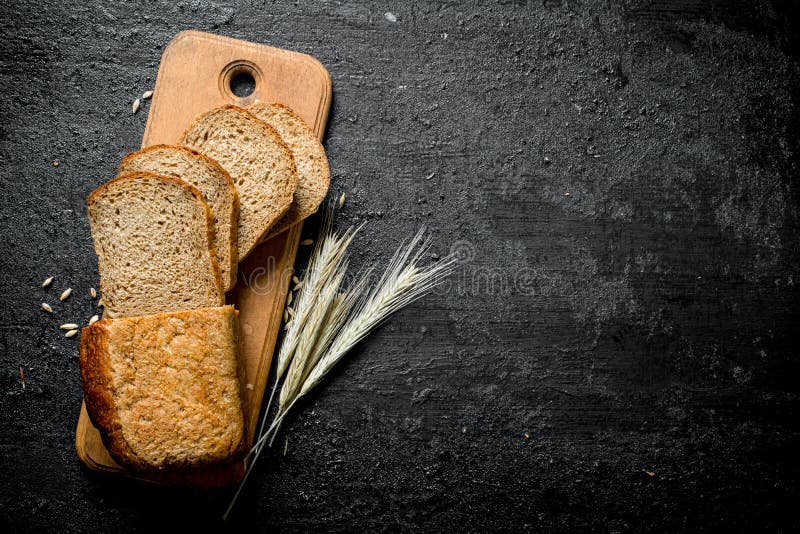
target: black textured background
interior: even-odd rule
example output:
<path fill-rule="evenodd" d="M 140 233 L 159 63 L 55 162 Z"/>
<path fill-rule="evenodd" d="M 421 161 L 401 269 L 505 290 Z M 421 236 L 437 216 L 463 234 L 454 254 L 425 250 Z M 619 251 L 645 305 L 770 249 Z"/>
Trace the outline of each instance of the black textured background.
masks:
<path fill-rule="evenodd" d="M 228 495 L 193 495 L 96 476 L 81 467 L 72 444 L 81 399 L 75 341 L 64 338 L 57 323 L 87 320 L 94 312 L 86 292 L 98 279 L 84 207 L 86 194 L 113 175 L 121 155 L 138 147 L 148 109 L 131 115 L 131 101 L 153 84 L 163 47 L 180 29 L 194 28 L 309 53 L 320 59 L 334 78 L 334 102 L 325 140 L 334 176 L 331 194 L 349 196 L 337 224 L 369 221 L 354 247 L 356 266 L 384 261 L 399 241 L 424 223 L 436 232 L 435 253 L 445 255 L 453 245 L 470 260 L 446 290 L 405 310 L 363 345 L 287 425 L 288 452 L 274 454 L 259 465 L 233 517 L 233 526 L 291 532 L 360 531 L 551 531 L 556 532 L 797 531 L 800 526 L 798 479 L 798 341 L 800 96 L 796 2 L 664 0 L 444 2 L 152 2 L 11 2 L 0 8 L 0 303 L 0 529 L 97 532 L 144 531 L 155 525 L 214 527 Z M 71 299 L 58 305 L 57 293 L 67 285 L 75 288 Z M 55 317 L 38 309 L 44 299 L 54 304 Z M 57 277 L 49 291 L 38 287 L 51 274 Z"/>

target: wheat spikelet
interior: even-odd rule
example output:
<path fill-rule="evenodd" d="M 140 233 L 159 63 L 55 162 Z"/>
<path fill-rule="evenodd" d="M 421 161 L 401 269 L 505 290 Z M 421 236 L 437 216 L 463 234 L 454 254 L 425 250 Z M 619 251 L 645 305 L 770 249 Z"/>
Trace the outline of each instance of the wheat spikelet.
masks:
<path fill-rule="evenodd" d="M 302 379 L 309 364 L 309 360 L 318 338 L 322 331 L 323 323 L 337 296 L 347 267 L 346 261 L 341 264 L 341 269 L 321 290 L 318 297 L 313 304 L 313 309 L 307 318 L 305 327 L 299 337 L 296 348 L 279 396 L 279 412 L 283 410 L 294 398 L 302 386 Z"/>
<path fill-rule="evenodd" d="M 380 280 L 364 301 L 359 304 L 353 315 L 341 329 L 323 356 L 305 380 L 298 396 L 304 395 L 319 384 L 324 377 L 346 353 L 388 318 L 391 314 L 418 299 L 431 290 L 455 269 L 456 263 L 455 258 L 447 257 L 432 266 L 418 267 L 419 258 L 430 247 L 430 239 L 423 239 L 424 228 L 405 247 L 398 250 Z"/>
<path fill-rule="evenodd" d="M 355 228 L 350 227 L 340 236 L 331 230 L 331 210 L 328 210 L 324 218 L 320 232 L 323 238 L 317 240 L 316 245 L 312 253 L 304 279 L 296 300 L 294 316 L 290 322 L 278 353 L 275 382 L 271 394 L 266 404 L 265 412 L 259 430 L 259 438 L 263 435 L 270 407 L 274 398 L 279 381 L 285 374 L 292 360 L 309 316 L 312 311 L 314 302 L 333 274 L 340 270 L 346 256 L 346 250 L 361 227 Z"/>

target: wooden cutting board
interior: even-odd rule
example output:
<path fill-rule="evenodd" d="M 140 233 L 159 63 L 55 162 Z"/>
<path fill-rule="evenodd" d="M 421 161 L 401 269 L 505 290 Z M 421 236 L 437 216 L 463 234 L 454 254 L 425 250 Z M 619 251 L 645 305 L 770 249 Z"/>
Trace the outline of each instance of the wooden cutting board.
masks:
<path fill-rule="evenodd" d="M 156 144 L 177 144 L 189 124 L 198 114 L 225 104 L 245 106 L 257 101 L 282 103 L 290 107 L 307 122 L 321 139 L 323 135 L 331 100 L 332 88 L 329 74 L 317 60 L 307 55 L 196 31 L 183 31 L 169 43 L 162 56 L 142 143 L 142 148 Z M 240 355 L 244 363 L 246 384 L 244 410 L 248 431 L 248 443 L 252 443 L 282 316 L 286 294 L 290 283 L 302 225 L 298 224 L 260 246 L 240 265 L 237 287 L 227 295 L 229 303 L 234 303 L 240 312 Z M 81 409 L 76 435 L 76 447 L 79 458 L 92 470 L 109 473 L 126 473 L 109 455 L 96 428 L 91 423 L 84 404 Z M 231 89 L 231 79 L 249 75 L 255 82 L 255 90 L 249 96 L 239 97 Z M 209 477 L 241 478 L 244 466 L 237 466 L 232 473 L 209 473 Z"/>

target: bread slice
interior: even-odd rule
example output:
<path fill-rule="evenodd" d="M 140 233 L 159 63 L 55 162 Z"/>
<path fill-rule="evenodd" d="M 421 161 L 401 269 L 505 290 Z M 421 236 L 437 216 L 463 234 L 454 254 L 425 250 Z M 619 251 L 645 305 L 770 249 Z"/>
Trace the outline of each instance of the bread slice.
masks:
<path fill-rule="evenodd" d="M 279 233 L 316 212 L 320 204 L 327 194 L 330 181 L 330 169 L 324 148 L 318 138 L 307 124 L 287 106 L 279 103 L 257 103 L 246 108 L 253 114 L 273 127 L 279 134 L 292 152 L 298 175 L 298 184 L 290 208 L 268 233 L 268 238 Z"/>
<path fill-rule="evenodd" d="M 246 257 L 287 210 L 291 204 L 297 184 L 297 173 L 290 150 L 274 129 L 245 110 L 235 106 L 227 105 L 208 112 L 196 119 L 183 136 L 182 144 L 194 149 L 218 161 L 229 173 L 239 194 L 240 208 L 238 234 L 239 262 Z"/>
<path fill-rule="evenodd" d="M 140 316 L 160 312 L 224 305 L 224 292 L 213 243 L 213 217 L 200 192 L 195 188 L 179 180 L 140 171 L 112 179 L 93 192 L 88 199 L 88 214 L 99 266 L 101 292 L 104 300 L 106 317 Z"/>
<path fill-rule="evenodd" d="M 119 175 L 137 171 L 148 171 L 156 174 L 177 178 L 195 187 L 201 192 L 213 215 L 215 235 L 214 244 L 222 277 L 224 290 L 228 291 L 235 286 L 238 262 L 237 237 L 238 209 L 238 196 L 229 175 L 216 161 L 186 147 L 165 145 L 155 145 L 125 156 L 120 164 Z"/>
<path fill-rule="evenodd" d="M 98 429 L 110 454 L 121 466 L 135 473 L 191 471 L 240 458 L 246 450 L 245 425 L 242 409 L 241 370 L 237 346 L 238 318 L 233 306 L 218 307 L 126 318 L 101 320 L 83 329 L 80 346 L 81 379 L 87 411 L 93 423 Z"/>

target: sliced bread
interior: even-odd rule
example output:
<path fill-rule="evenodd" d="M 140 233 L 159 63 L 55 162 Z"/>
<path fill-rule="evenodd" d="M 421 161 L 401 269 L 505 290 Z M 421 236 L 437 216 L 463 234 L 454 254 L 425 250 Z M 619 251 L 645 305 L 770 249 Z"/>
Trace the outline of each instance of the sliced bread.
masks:
<path fill-rule="evenodd" d="M 274 129 L 242 108 L 229 105 L 212 110 L 198 117 L 183 136 L 182 144 L 194 149 L 216 160 L 228 171 L 238 192 L 240 203 L 238 234 L 239 262 L 246 257 L 287 210 L 291 204 L 297 184 L 297 172 L 290 150 Z"/>
<path fill-rule="evenodd" d="M 88 198 L 88 215 L 98 261 L 101 290 L 105 307 L 105 317 L 139 316 L 160 312 L 224 305 L 224 293 L 214 247 L 213 217 L 199 190 L 179 180 L 138 170 L 111 180 L 94 191 Z"/>
<path fill-rule="evenodd" d="M 267 238 L 275 235 L 315 213 L 328 191 L 330 180 L 330 170 L 324 148 L 318 138 L 307 124 L 287 106 L 277 103 L 257 103 L 246 108 L 253 114 L 270 125 L 276 130 L 292 152 L 298 175 L 298 184 L 290 208 L 269 232 Z"/>
<path fill-rule="evenodd" d="M 245 426 L 242 409 L 241 371 L 237 346 L 238 318 L 233 305 L 137 317 L 101 320 L 83 329 L 80 346 L 81 379 L 87 411 L 114 460 L 131 472 L 140 473 L 194 470 L 240 458 L 245 451 Z"/>
<path fill-rule="evenodd" d="M 215 239 L 214 243 L 225 291 L 229 291 L 235 285 L 238 261 L 238 252 L 237 248 L 238 196 L 229 175 L 216 161 L 186 147 L 165 145 L 157 145 L 126 155 L 120 164 L 119 175 L 137 171 L 148 171 L 156 174 L 177 178 L 195 187 L 200 191 L 211 210 L 214 218 Z"/>

